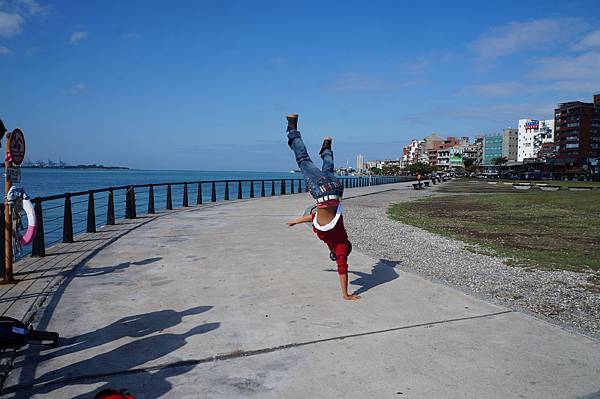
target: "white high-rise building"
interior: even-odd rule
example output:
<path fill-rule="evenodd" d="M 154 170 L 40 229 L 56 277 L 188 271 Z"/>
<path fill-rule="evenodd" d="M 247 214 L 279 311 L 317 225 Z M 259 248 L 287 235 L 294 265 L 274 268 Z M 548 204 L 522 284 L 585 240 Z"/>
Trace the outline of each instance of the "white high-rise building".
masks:
<path fill-rule="evenodd" d="M 410 144 L 409 144 L 403 148 L 403 154 L 401 160 L 401 167 L 405 168 L 410 165 L 412 165 L 420 161 L 420 154 L 422 147 L 423 141 L 415 140 L 417 139 L 412 139 Z"/>
<path fill-rule="evenodd" d="M 546 120 L 520 119 L 518 127 L 518 144 L 517 161 L 522 162 L 526 159 L 537 158 L 541 145 L 547 143 L 552 143 L 554 140 L 554 119 Z"/>
<path fill-rule="evenodd" d="M 362 154 L 358 154 L 356 160 L 356 169 L 359 173 L 363 171 L 364 169 L 364 157 Z"/>

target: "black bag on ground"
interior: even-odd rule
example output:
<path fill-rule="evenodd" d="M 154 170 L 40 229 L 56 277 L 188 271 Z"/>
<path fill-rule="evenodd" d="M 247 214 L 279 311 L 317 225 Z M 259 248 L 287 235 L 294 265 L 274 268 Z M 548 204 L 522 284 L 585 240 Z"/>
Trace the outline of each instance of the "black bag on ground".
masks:
<path fill-rule="evenodd" d="M 0 349 L 13 348 L 19 348 L 29 343 L 55 345 L 58 343 L 59 335 L 58 333 L 45 331 L 34 330 L 31 326 L 11 317 L 0 316 Z"/>

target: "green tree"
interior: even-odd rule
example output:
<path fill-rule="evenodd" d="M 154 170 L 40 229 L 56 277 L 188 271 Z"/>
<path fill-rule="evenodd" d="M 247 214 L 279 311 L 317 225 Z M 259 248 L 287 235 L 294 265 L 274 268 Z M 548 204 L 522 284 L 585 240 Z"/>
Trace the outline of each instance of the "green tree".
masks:
<path fill-rule="evenodd" d="M 406 168 L 409 172 L 413 173 L 417 173 L 426 174 L 431 172 L 432 170 L 431 166 L 427 164 L 419 162 L 418 161 L 417 163 L 410 165 Z"/>
<path fill-rule="evenodd" d="M 492 164 L 498 166 L 499 168 L 499 172 L 502 173 L 504 166 L 508 161 L 509 160 L 505 157 L 496 157 L 492 159 Z"/>
<path fill-rule="evenodd" d="M 382 173 L 387 176 L 395 176 L 400 174 L 400 167 L 396 165 L 383 165 L 382 169 Z"/>
<path fill-rule="evenodd" d="M 465 158 L 463 161 L 464 167 L 467 172 L 475 172 L 477 169 L 477 165 L 475 165 L 475 160 L 471 158 Z"/>
<path fill-rule="evenodd" d="M 497 166 L 501 166 L 505 165 L 508 161 L 509 160 L 505 157 L 496 157 L 492 159 L 492 164 Z"/>

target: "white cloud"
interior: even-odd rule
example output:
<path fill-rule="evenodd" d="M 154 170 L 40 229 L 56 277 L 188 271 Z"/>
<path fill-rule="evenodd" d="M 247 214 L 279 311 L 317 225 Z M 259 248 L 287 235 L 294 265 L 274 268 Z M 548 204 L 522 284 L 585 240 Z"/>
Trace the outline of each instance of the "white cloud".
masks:
<path fill-rule="evenodd" d="M 433 62 L 430 58 L 420 57 L 413 61 L 406 64 L 406 66 L 407 70 L 413 73 L 421 73 L 426 72 L 430 70 L 433 64 Z"/>
<path fill-rule="evenodd" d="M 349 72 L 341 75 L 331 83 L 326 86 L 326 89 L 333 92 L 348 92 L 375 91 L 389 89 L 391 84 L 377 77 L 363 75 L 353 72 Z"/>
<path fill-rule="evenodd" d="M 459 95 L 474 95 L 488 97 L 506 97 L 515 95 L 524 88 L 524 84 L 516 81 L 508 81 L 506 82 L 500 82 L 467 86 L 458 92 Z"/>
<path fill-rule="evenodd" d="M 140 34 L 135 32 L 127 32 L 129 33 L 124 33 L 119 36 L 124 39 L 128 39 L 130 40 L 135 39 L 140 37 Z"/>
<path fill-rule="evenodd" d="M 88 88 L 82 83 L 80 83 L 75 85 L 69 89 L 69 93 L 73 95 L 78 95 L 83 93 Z"/>
<path fill-rule="evenodd" d="M 600 77 L 593 80 L 571 81 L 557 81 L 545 86 L 546 90 L 552 91 L 560 93 L 593 93 L 600 92 Z"/>
<path fill-rule="evenodd" d="M 576 55 L 565 55 L 561 56 L 540 58 L 534 61 L 535 67 L 531 70 L 530 75 L 532 78 L 541 81 L 540 86 L 543 90 L 552 91 L 559 93 L 590 93 L 600 91 L 600 51 L 589 51 Z"/>
<path fill-rule="evenodd" d="M 552 114 L 556 104 L 550 102 L 543 104 L 538 102 L 534 103 L 519 103 L 497 104 L 488 105 L 483 107 L 479 105 L 455 109 L 450 111 L 449 115 L 466 118 L 471 118 L 486 119 L 494 121 L 508 121 L 512 120 L 516 122 L 522 115 L 538 115 L 541 117 L 548 117 Z"/>
<path fill-rule="evenodd" d="M 19 14 L 13 13 L 7 13 L 0 10 L 0 37 L 11 37 L 17 35 L 21 33 L 24 20 Z"/>
<path fill-rule="evenodd" d="M 577 43 L 572 46 L 572 49 L 576 51 L 582 51 L 592 49 L 600 49 L 600 30 L 596 30 L 587 34 Z"/>
<path fill-rule="evenodd" d="M 513 54 L 521 51 L 538 47 L 542 47 L 561 42 L 568 41 L 571 37 L 584 29 L 585 25 L 581 20 L 573 18 L 545 18 L 536 20 L 524 22 L 511 22 L 505 25 L 493 28 L 482 36 L 476 41 L 470 44 L 469 48 L 473 51 L 480 57 L 484 59 L 492 59 Z"/>
<path fill-rule="evenodd" d="M 288 58 L 286 57 L 280 56 L 282 57 L 274 57 L 270 59 L 270 61 L 272 64 L 279 65 L 283 65 L 288 63 Z"/>
<path fill-rule="evenodd" d="M 38 1 L 34 0 L 14 0 L 15 8 L 28 15 L 35 16 L 44 16 L 48 13 L 49 7 L 47 6 L 42 6 Z"/>
<path fill-rule="evenodd" d="M 83 40 L 87 38 L 88 34 L 86 31 L 78 31 L 72 33 L 70 39 L 70 43 L 76 45 L 80 43 Z"/>
<path fill-rule="evenodd" d="M 12 52 L 9 48 L 2 46 L 0 46 L 0 55 L 4 55 L 9 54 Z"/>
<path fill-rule="evenodd" d="M 579 55 L 573 56 L 561 56 L 540 58 L 534 61 L 535 66 L 531 72 L 531 76 L 536 79 L 545 80 L 584 80 L 588 79 L 595 80 L 599 80 L 600 74 L 600 51 L 590 51 Z"/>

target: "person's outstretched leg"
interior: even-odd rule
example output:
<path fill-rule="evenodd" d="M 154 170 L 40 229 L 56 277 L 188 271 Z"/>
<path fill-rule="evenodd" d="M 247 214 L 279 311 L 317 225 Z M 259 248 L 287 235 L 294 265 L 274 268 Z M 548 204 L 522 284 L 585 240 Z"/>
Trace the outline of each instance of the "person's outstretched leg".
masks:
<path fill-rule="evenodd" d="M 323 161 L 322 170 L 323 173 L 327 173 L 334 174 L 334 164 L 333 153 L 331 149 L 332 139 L 330 136 L 325 136 L 322 147 L 320 153 L 320 155 Z"/>
<path fill-rule="evenodd" d="M 300 132 L 297 129 L 298 114 L 293 114 L 287 116 L 288 124 L 287 130 L 288 144 L 289 146 L 294 152 L 297 163 L 304 176 L 305 180 L 313 195 L 313 196 L 317 193 L 315 190 L 318 179 L 322 176 L 322 172 L 314 164 L 309 156 L 306 148 L 302 140 Z"/>

